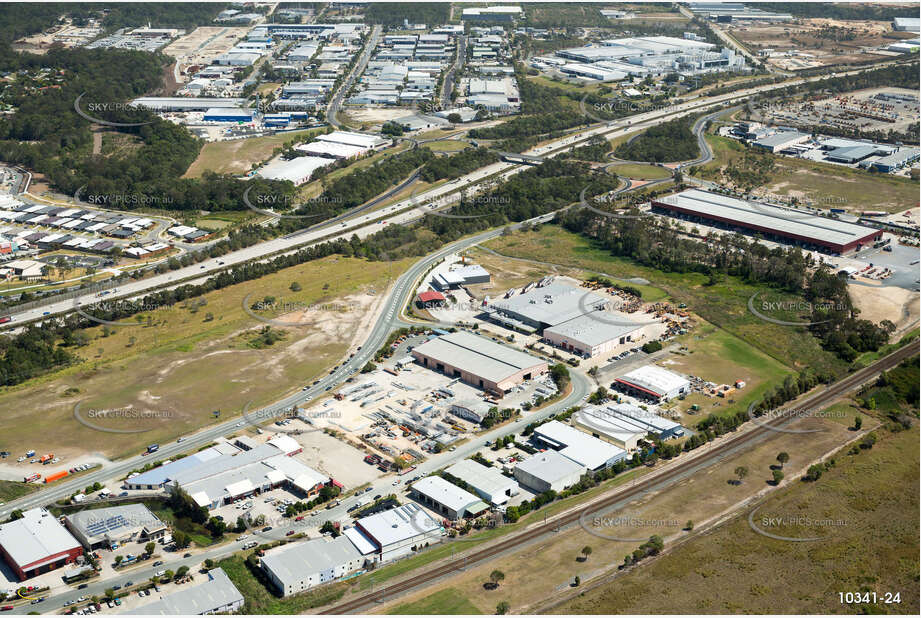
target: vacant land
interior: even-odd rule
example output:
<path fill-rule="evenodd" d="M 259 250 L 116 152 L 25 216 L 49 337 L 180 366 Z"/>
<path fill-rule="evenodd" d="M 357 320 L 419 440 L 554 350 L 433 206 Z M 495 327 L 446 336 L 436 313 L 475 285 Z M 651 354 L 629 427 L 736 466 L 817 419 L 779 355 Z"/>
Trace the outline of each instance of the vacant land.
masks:
<path fill-rule="evenodd" d="M 213 142 L 204 145 L 199 155 L 186 172 L 184 178 L 197 178 L 207 171 L 218 173 L 241 174 L 251 171 L 253 164 L 261 163 L 272 156 L 276 148 L 283 148 L 286 143 L 304 141 L 322 131 L 322 129 L 312 129 L 268 136 Z"/>
<path fill-rule="evenodd" d="M 839 613 L 886 613 L 915 615 L 919 612 L 918 582 L 918 427 L 884 437 L 869 451 L 836 457 L 837 464 L 814 484 L 795 482 L 769 498 L 758 512 L 767 516 L 801 515 L 844 521 L 842 525 L 811 532 L 825 537 L 816 542 L 783 542 L 752 533 L 744 514 L 672 551 L 656 560 L 554 609 L 554 613 L 569 614 L 643 613 L 653 607 L 660 613 L 743 613 L 812 614 Z M 838 592 L 875 591 L 878 595 L 900 593 L 900 604 L 841 605 Z M 808 530 L 788 528 L 781 536 L 812 536 Z"/>
<path fill-rule="evenodd" d="M 831 204 L 851 210 L 883 210 L 889 212 L 897 212 L 917 203 L 919 186 L 917 181 L 885 174 L 877 174 L 835 165 L 782 156 L 758 155 L 758 159 L 764 157 L 773 160 L 774 168 L 766 173 L 768 177 L 751 191 L 756 194 L 771 196 L 786 196 L 812 200 L 825 204 Z M 693 175 L 731 185 L 731 180 L 727 174 L 727 168 L 743 166 L 744 157 L 750 150 L 737 141 L 708 134 L 707 139 L 714 151 L 714 161 L 698 168 Z"/>
<path fill-rule="evenodd" d="M 212 411 L 221 410 L 221 418 L 236 416 L 249 401 L 254 406 L 265 405 L 320 375 L 359 343 L 388 284 L 390 272 L 397 273 L 406 265 L 330 256 L 169 307 L 153 308 L 122 326 L 87 329 L 88 344 L 74 350 L 83 360 L 68 369 L 0 392 L 0 409 L 7 411 L 0 420 L 0 448 L 17 451 L 16 444 L 30 443 L 36 450 L 71 456 L 93 451 L 115 458 L 152 442 L 165 441 L 213 422 Z M 249 316 L 242 307 L 263 301 L 268 295 L 287 308 L 289 313 L 261 311 L 257 314 L 298 324 L 292 327 L 271 326 L 270 334 L 282 337 L 268 346 L 263 330 L 267 325 Z M 75 417 L 78 403 L 80 417 L 112 430 L 136 433 L 103 433 L 81 424 Z M 109 417 L 99 417 L 101 410 L 125 411 Z M 293 282 L 302 288 L 291 292 Z"/>
<path fill-rule="evenodd" d="M 467 143 L 459 140 L 438 140 L 440 141 L 428 142 L 424 145 L 436 153 L 444 152 L 451 153 L 461 151 L 469 146 Z"/>
<path fill-rule="evenodd" d="M 622 164 L 613 166 L 608 170 L 617 175 L 633 179 L 648 180 L 667 178 L 671 176 L 672 172 L 665 168 L 653 165 L 633 164 Z"/>
<path fill-rule="evenodd" d="M 37 485 L 5 480 L 0 480 L 0 503 L 6 502 L 17 499 L 38 489 Z"/>
<path fill-rule="evenodd" d="M 552 225 L 543 225 L 536 231 L 510 233 L 488 242 L 486 246 L 504 255 L 542 261 L 552 254 L 555 263 L 628 280 L 638 277 L 652 285 L 665 291 L 673 301 L 687 303 L 691 311 L 772 357 L 782 364 L 798 370 L 804 367 L 826 367 L 830 369 L 844 369 L 844 363 L 820 347 L 818 341 L 804 330 L 768 323 L 754 316 L 748 309 L 748 300 L 755 293 L 766 294 L 769 290 L 746 283 L 734 278 L 728 278 L 710 285 L 705 275 L 694 273 L 669 273 L 637 265 L 630 260 L 613 256 L 590 240 Z"/>
<path fill-rule="evenodd" d="M 392 615 L 462 615 L 479 614 L 483 613 L 462 594 L 453 588 L 440 590 L 416 602 L 402 604 L 387 612 Z"/>

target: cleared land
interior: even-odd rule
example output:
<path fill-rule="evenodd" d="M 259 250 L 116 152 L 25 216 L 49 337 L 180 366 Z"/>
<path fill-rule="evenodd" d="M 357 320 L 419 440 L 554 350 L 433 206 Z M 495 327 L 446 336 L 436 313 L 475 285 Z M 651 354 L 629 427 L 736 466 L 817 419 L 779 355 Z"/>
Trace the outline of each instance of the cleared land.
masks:
<path fill-rule="evenodd" d="M 254 163 L 261 163 L 272 156 L 276 148 L 283 148 L 286 143 L 302 141 L 322 131 L 322 129 L 311 129 L 269 136 L 211 142 L 204 145 L 199 155 L 182 177 L 197 178 L 207 171 L 218 173 L 239 174 L 250 172 Z"/>
<path fill-rule="evenodd" d="M 88 345 L 74 350 L 83 360 L 63 371 L 0 392 L 0 409 L 7 411 L 0 420 L 0 448 L 18 452 L 17 445 L 28 443 L 38 451 L 70 456 L 95 451 L 114 458 L 137 450 L 143 445 L 187 434 L 214 421 L 211 411 L 221 410 L 223 419 L 239 414 L 245 404 L 264 405 L 310 381 L 343 358 L 350 346 L 359 345 L 388 284 L 389 272 L 398 273 L 408 262 L 387 263 L 332 256 L 224 289 L 168 308 L 156 308 L 126 322 L 140 325 L 88 329 Z M 264 323 L 251 318 L 242 308 L 245 297 L 250 305 L 272 295 L 280 305 L 308 310 L 289 313 L 283 318 L 304 325 L 290 328 L 270 327 L 283 338 L 270 346 L 265 343 Z M 141 431 L 127 434 L 103 433 L 82 425 L 74 417 L 74 407 L 79 403 L 82 418 L 88 418 L 90 410 L 129 410 L 147 417 L 94 418 L 94 422 L 105 427 Z M 296 293 L 288 289 L 294 281 L 303 288 Z M 272 319 L 280 316 L 258 312 Z"/>
<path fill-rule="evenodd" d="M 434 152 L 450 152 L 450 153 L 462 151 L 469 146 L 466 142 L 455 140 L 439 140 L 441 141 L 429 142 L 424 145 Z"/>
<path fill-rule="evenodd" d="M 463 595 L 453 588 L 449 588 L 436 592 L 417 602 L 401 604 L 386 613 L 393 615 L 458 615 L 483 614 L 480 610 Z"/>
<path fill-rule="evenodd" d="M 551 255 L 556 263 L 625 279 L 639 277 L 662 289 L 676 302 L 685 302 L 691 311 L 772 357 L 779 362 L 796 370 L 806 367 L 844 368 L 843 362 L 821 348 L 818 341 L 804 331 L 766 322 L 754 316 L 748 309 L 748 299 L 755 293 L 767 294 L 768 289 L 752 285 L 730 277 L 709 286 L 706 275 L 694 273 L 669 273 L 637 265 L 628 259 L 615 257 L 592 241 L 552 225 L 543 225 L 536 231 L 510 233 L 488 242 L 486 246 L 504 255 L 540 261 Z"/>
<path fill-rule="evenodd" d="M 795 482 L 769 498 L 759 512 L 772 516 L 807 515 L 816 518 L 826 517 L 843 520 L 846 524 L 817 531 L 826 538 L 818 542 L 784 542 L 754 534 L 748 526 L 747 513 L 681 546 L 656 560 L 552 610 L 560 614 L 643 613 L 653 607 L 660 613 L 761 613 L 794 614 L 853 613 L 887 613 L 915 615 L 919 612 L 918 583 L 918 426 L 911 430 L 884 436 L 871 451 L 837 457 L 837 464 L 814 484 Z M 838 592 L 865 591 L 900 593 L 899 604 L 841 605 Z M 777 534 L 807 536 L 790 526 Z"/>
<path fill-rule="evenodd" d="M 835 165 L 782 156 L 756 155 L 760 159 L 765 156 L 773 161 L 773 169 L 763 172 L 752 191 L 761 195 L 776 195 L 811 199 L 851 210 L 883 210 L 889 212 L 898 212 L 918 203 L 919 181 L 885 174 L 877 174 Z M 743 173 L 753 172 L 751 165 L 745 163 L 745 155 L 751 153 L 744 145 L 734 140 L 708 134 L 707 139 L 714 151 L 714 161 L 695 169 L 694 176 L 733 185 L 730 168 L 734 168 Z"/>
<path fill-rule="evenodd" d="M 622 164 L 611 167 L 610 171 L 618 175 L 632 179 L 651 180 L 666 178 L 671 176 L 672 172 L 665 168 L 653 165 L 631 164 Z"/>

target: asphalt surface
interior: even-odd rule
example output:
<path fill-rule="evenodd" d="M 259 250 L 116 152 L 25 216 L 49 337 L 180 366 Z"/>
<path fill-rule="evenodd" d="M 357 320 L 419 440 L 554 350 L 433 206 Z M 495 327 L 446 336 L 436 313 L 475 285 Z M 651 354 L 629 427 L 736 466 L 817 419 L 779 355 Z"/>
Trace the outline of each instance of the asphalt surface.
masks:
<path fill-rule="evenodd" d="M 358 61 L 353 68 L 339 89 L 332 98 L 326 112 L 327 121 L 331 125 L 338 129 L 344 128 L 338 119 L 337 115 L 343 101 L 353 84 L 356 78 L 363 73 L 371 56 L 379 41 L 382 29 L 381 25 L 374 25 L 367 43 L 362 51 Z"/>

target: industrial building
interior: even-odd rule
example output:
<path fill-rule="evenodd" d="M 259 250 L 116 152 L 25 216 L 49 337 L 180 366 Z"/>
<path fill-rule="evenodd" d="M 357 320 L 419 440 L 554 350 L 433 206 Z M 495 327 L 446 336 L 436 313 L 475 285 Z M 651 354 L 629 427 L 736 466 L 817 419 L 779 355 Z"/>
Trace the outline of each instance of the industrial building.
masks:
<path fill-rule="evenodd" d="M 869 166 L 875 171 L 886 173 L 890 173 L 903 168 L 919 160 L 919 155 L 921 152 L 918 148 L 901 148 L 896 152 L 882 157 L 872 162 Z"/>
<path fill-rule="evenodd" d="M 767 239 L 802 246 L 808 249 L 819 249 L 835 254 L 845 254 L 882 238 L 882 232 L 836 219 L 813 216 L 800 212 L 791 215 L 791 211 L 782 207 L 759 203 L 754 203 L 714 193 L 693 189 L 651 201 L 654 210 L 679 216 L 689 220 L 741 232 L 746 231 L 759 234 Z"/>
<path fill-rule="evenodd" d="M 97 549 L 101 548 L 112 549 L 127 542 L 140 541 L 155 541 L 165 536 L 169 528 L 143 504 L 129 504 L 105 508 L 83 510 L 65 517 L 65 527 L 88 549 Z"/>
<path fill-rule="evenodd" d="M 598 294 L 559 283 L 552 283 L 543 287 L 537 286 L 525 292 L 506 299 L 499 299 L 492 302 L 488 309 L 492 320 L 515 329 L 527 332 L 538 332 L 592 312 L 603 309 L 608 302 L 606 298 Z"/>
<path fill-rule="evenodd" d="M 65 528 L 54 515 L 43 508 L 33 508 L 23 512 L 21 518 L 0 525 L 0 554 L 21 581 L 31 578 L 74 562 L 83 554 L 83 546 Z"/>
<path fill-rule="evenodd" d="M 260 177 L 271 180 L 291 181 L 296 187 L 309 181 L 315 171 L 334 164 L 335 160 L 330 158 L 313 156 L 303 156 L 285 161 L 280 159 L 266 165 L 257 172 Z"/>
<path fill-rule="evenodd" d="M 156 601 L 121 613 L 129 615 L 196 615 L 229 614 L 241 609 L 245 601 L 243 596 L 223 570 L 219 567 L 207 571 L 208 580 L 203 583 L 183 588 Z"/>
<path fill-rule="evenodd" d="M 332 142 L 320 141 L 310 142 L 311 143 L 297 145 L 293 148 L 310 156 L 331 158 L 332 159 L 351 159 L 360 156 L 370 151 L 364 147 Z"/>
<path fill-rule="evenodd" d="M 797 131 L 780 131 L 775 133 L 758 138 L 752 141 L 752 146 L 768 152 L 775 153 L 783 151 L 797 144 L 803 143 L 807 141 L 811 138 L 810 134 Z"/>
<path fill-rule="evenodd" d="M 262 570 L 284 597 L 339 578 L 365 565 L 365 558 L 346 535 L 332 539 L 323 537 L 303 542 L 297 542 L 268 551 L 261 561 Z"/>
<path fill-rule="evenodd" d="M 208 108 L 204 114 L 203 120 L 207 122 L 225 122 L 248 123 L 253 121 L 253 114 L 252 110 L 241 108 L 219 107 Z"/>
<path fill-rule="evenodd" d="M 380 136 L 354 132 L 342 131 L 334 131 L 328 134 L 320 135 L 316 136 L 315 140 L 343 144 L 360 147 L 374 151 L 387 147 L 391 144 L 390 140 Z"/>
<path fill-rule="evenodd" d="M 500 505 L 506 503 L 510 497 L 517 495 L 520 491 L 519 485 L 515 480 L 504 475 L 496 468 L 487 466 L 470 459 L 464 459 L 447 468 L 445 472 L 457 478 L 466 483 L 483 499 L 494 505 Z"/>
<path fill-rule="evenodd" d="M 630 404 L 620 403 L 601 407 L 587 406 L 581 410 L 591 417 L 587 420 L 589 430 L 601 433 L 611 428 L 641 432 L 652 435 L 662 440 L 679 437 L 685 434 L 684 428 L 678 423 L 662 416 L 651 410 L 647 410 Z"/>
<path fill-rule="evenodd" d="M 177 485 L 187 492 L 197 504 L 210 509 L 278 487 L 286 487 L 305 496 L 315 495 L 323 486 L 332 482 L 330 478 L 314 470 L 291 456 L 303 449 L 294 439 L 286 435 L 278 435 L 267 442 L 249 450 L 243 450 L 225 442 L 128 479 L 124 482 L 129 489 L 155 489 Z"/>
<path fill-rule="evenodd" d="M 603 315 L 593 312 L 544 329 L 543 338 L 551 344 L 568 351 L 577 353 L 585 357 L 593 357 L 610 354 L 619 346 L 642 339 L 643 325 L 634 322 L 625 317 L 616 318 L 612 315 Z"/>
<path fill-rule="evenodd" d="M 793 19 L 791 14 L 771 12 L 756 8 L 751 8 L 742 3 L 728 2 L 724 3 L 714 2 L 705 2 L 703 3 L 689 3 L 688 8 L 694 13 L 720 23 L 729 23 L 735 21 L 748 21 L 771 22 L 789 21 Z"/>
<path fill-rule="evenodd" d="M 577 483 L 586 472 L 586 467 L 553 450 L 548 450 L 533 455 L 516 466 L 513 472 L 516 479 L 524 486 L 538 493 L 553 491 L 559 492 Z"/>
<path fill-rule="evenodd" d="M 373 552 L 375 561 L 387 562 L 406 555 L 425 545 L 440 542 L 443 532 L 442 526 L 416 504 L 410 503 L 356 520 L 355 527 L 346 529 L 344 533 L 364 556 Z"/>
<path fill-rule="evenodd" d="M 131 105 L 158 112 L 179 111 L 177 112 L 206 111 L 217 108 L 241 108 L 246 103 L 246 99 L 241 98 L 177 97 L 141 97 L 132 101 Z"/>
<path fill-rule="evenodd" d="M 548 362 L 477 335 L 464 331 L 459 331 L 431 339 L 411 350 L 413 357 L 425 367 L 460 379 L 467 383 L 496 395 L 501 396 L 523 381 L 529 380 L 548 371 Z"/>
<path fill-rule="evenodd" d="M 571 62 L 560 66 L 562 72 L 595 79 L 616 77 L 616 73 L 635 76 L 658 75 L 675 72 L 686 76 L 709 72 L 739 69 L 744 67 L 744 59 L 729 48 L 716 49 L 714 44 L 687 38 L 680 38 L 665 36 L 649 36 L 604 40 L 597 45 L 557 50 L 555 55 Z"/>
<path fill-rule="evenodd" d="M 910 32 L 914 32 L 916 33 L 921 32 L 921 18 L 915 17 L 897 17 L 893 19 L 892 26 L 894 31 Z"/>
<path fill-rule="evenodd" d="M 595 406 L 584 406 L 573 414 L 571 421 L 574 426 L 590 434 L 594 437 L 611 443 L 629 452 L 633 452 L 637 450 L 640 440 L 644 439 L 648 432 L 630 423 L 619 422 L 617 417 L 603 409 Z"/>
<path fill-rule="evenodd" d="M 412 496 L 417 500 L 450 520 L 478 516 L 489 508 L 480 498 L 438 476 L 429 476 L 419 480 L 410 487 Z"/>
<path fill-rule="evenodd" d="M 615 384 L 627 392 L 645 399 L 651 399 L 656 402 L 668 400 L 690 392 L 690 382 L 685 377 L 678 374 L 654 365 L 646 365 L 615 379 Z"/>
<path fill-rule="evenodd" d="M 467 285 L 489 283 L 491 279 L 490 273 L 479 265 L 468 265 L 445 272 L 435 274 L 432 278 L 432 285 L 440 290 L 456 289 Z"/>
<path fill-rule="evenodd" d="M 540 445 L 554 450 L 591 471 L 596 471 L 613 466 L 616 462 L 626 459 L 627 454 L 625 450 L 587 434 L 557 420 L 553 420 L 535 428 L 531 439 Z"/>

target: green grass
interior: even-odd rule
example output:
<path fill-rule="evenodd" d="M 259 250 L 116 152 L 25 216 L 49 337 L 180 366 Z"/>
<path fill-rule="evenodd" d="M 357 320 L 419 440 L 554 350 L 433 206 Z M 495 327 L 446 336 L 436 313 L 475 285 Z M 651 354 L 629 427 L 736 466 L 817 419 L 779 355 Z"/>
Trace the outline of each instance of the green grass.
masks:
<path fill-rule="evenodd" d="M 33 484 L 28 484 L 14 481 L 4 480 L 0 480 L 0 503 L 14 500 L 33 492 L 37 490 L 38 486 Z"/>
<path fill-rule="evenodd" d="M 429 142 L 424 145 L 434 152 L 458 152 L 463 150 L 468 147 L 468 143 L 457 140 L 439 140 L 441 141 Z"/>
<path fill-rule="evenodd" d="M 291 141 L 305 141 L 323 131 L 323 129 L 307 129 L 302 131 L 296 131 L 269 136 L 213 142 L 204 145 L 199 155 L 186 172 L 184 177 L 191 178 L 201 177 L 205 171 L 212 171 L 216 173 L 243 173 L 249 171 L 253 163 L 260 163 L 272 156 L 274 150 Z"/>
<path fill-rule="evenodd" d="M 297 614 L 316 607 L 320 607 L 334 602 L 343 596 L 349 585 L 343 582 L 326 585 L 298 594 L 283 598 L 275 596 L 266 587 L 248 568 L 242 554 L 235 554 L 218 562 L 217 566 L 222 568 L 243 596 L 245 600 L 242 614 Z"/>
<path fill-rule="evenodd" d="M 652 180 L 666 178 L 672 176 L 672 171 L 665 168 L 653 165 L 631 164 L 621 164 L 609 169 L 617 175 L 633 179 L 646 180 Z"/>
<path fill-rule="evenodd" d="M 399 605 L 386 613 L 390 615 L 461 615 L 482 614 L 482 612 L 462 594 L 453 588 L 439 590 L 419 601 Z"/>
<path fill-rule="evenodd" d="M 777 360 L 781 364 L 796 370 L 805 367 L 820 367 L 840 371 L 845 370 L 846 364 L 821 348 L 818 341 L 803 329 L 778 325 L 761 320 L 748 310 L 748 300 L 755 293 L 767 294 L 770 289 L 746 283 L 737 278 L 727 277 L 710 285 L 705 275 L 697 273 L 683 273 L 665 272 L 636 264 L 629 259 L 613 256 L 596 242 L 552 225 L 542 225 L 538 231 L 514 232 L 489 241 L 486 246 L 504 255 L 541 261 L 549 254 L 555 263 L 624 279 L 640 277 L 649 281 L 651 285 L 662 290 L 673 302 L 685 302 L 692 312 Z"/>

